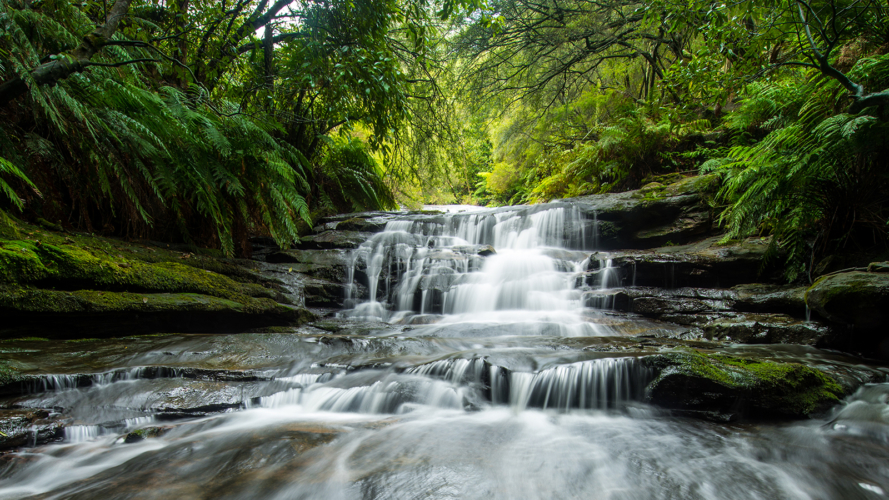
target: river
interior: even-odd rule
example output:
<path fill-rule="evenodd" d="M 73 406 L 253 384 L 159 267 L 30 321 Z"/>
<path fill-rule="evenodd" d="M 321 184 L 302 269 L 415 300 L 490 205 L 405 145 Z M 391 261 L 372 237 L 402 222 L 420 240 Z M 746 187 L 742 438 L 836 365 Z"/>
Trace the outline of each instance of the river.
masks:
<path fill-rule="evenodd" d="M 177 335 L 87 341 L 28 356 L 28 342 L 18 344 L 17 357 L 49 365 L 46 376 L 22 395 L 6 398 L 5 407 L 54 409 L 70 421 L 62 441 L 1 455 L 0 498 L 141 499 L 202 498 L 211 499 L 827 499 L 886 498 L 889 487 L 889 384 L 866 384 L 834 409 L 804 421 L 749 420 L 717 422 L 681 416 L 645 403 L 645 387 L 657 374 L 637 358 L 660 348 L 653 338 L 684 339 L 688 328 L 613 311 L 603 291 L 622 285 L 606 254 L 591 262 L 598 235 L 586 216 L 568 205 L 458 211 L 434 218 L 410 215 L 394 218 L 349 254 L 346 306 L 322 321 L 285 333 Z M 724 345 L 723 352 L 886 374 L 884 367 L 813 347 Z"/>

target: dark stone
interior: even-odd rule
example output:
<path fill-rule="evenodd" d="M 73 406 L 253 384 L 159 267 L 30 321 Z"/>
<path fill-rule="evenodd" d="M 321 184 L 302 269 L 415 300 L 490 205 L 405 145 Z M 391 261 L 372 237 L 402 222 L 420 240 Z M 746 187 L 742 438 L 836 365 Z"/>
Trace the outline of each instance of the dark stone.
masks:
<path fill-rule="evenodd" d="M 299 243 L 294 246 L 298 249 L 356 249 L 370 237 L 372 233 L 353 231 L 328 230 L 316 235 L 311 235 L 302 237 Z"/>
<path fill-rule="evenodd" d="M 712 320 L 702 325 L 704 337 L 710 340 L 720 340 L 751 344 L 788 344 L 821 345 L 828 341 L 831 332 L 829 328 L 816 322 L 810 321 L 804 321 L 782 314 L 748 313 L 741 313 L 729 315 Z"/>
<path fill-rule="evenodd" d="M 657 248 L 646 251 L 621 251 L 612 254 L 612 265 L 626 270 L 628 283 L 640 286 L 660 287 L 669 289 L 687 287 L 710 288 L 723 288 L 746 283 L 759 278 L 779 279 L 780 275 L 776 270 L 768 270 L 765 276 L 760 275 L 762 258 L 770 242 L 759 238 L 751 238 L 741 241 L 723 245 L 719 244 L 720 237 L 713 237 L 691 244 Z"/>
<path fill-rule="evenodd" d="M 756 418 L 799 418 L 823 411 L 839 402 L 844 390 L 836 381 L 821 371 L 797 363 L 784 363 L 714 354 L 688 349 L 643 358 L 644 362 L 660 371 L 658 376 L 647 388 L 647 401 L 664 408 L 696 412 L 709 412 L 729 418 L 734 416 Z"/>
<path fill-rule="evenodd" d="M 62 439 L 64 435 L 64 422 L 57 417 L 51 416 L 48 410 L 38 409 L 0 409 L 0 432 L 4 433 L 0 437 L 0 450 L 25 446 L 39 445 Z"/>
<path fill-rule="evenodd" d="M 614 194 L 604 194 L 574 198 L 560 201 L 569 202 L 585 211 L 595 214 L 598 236 L 596 248 L 604 250 L 651 248 L 667 244 L 683 244 L 712 231 L 713 222 L 706 199 L 718 189 L 719 181 L 715 175 L 685 178 L 668 185 L 654 183 L 647 185 L 640 190 Z"/>
<path fill-rule="evenodd" d="M 805 297 L 807 305 L 820 316 L 835 324 L 848 327 L 848 333 L 837 339 L 833 347 L 856 350 L 872 357 L 889 358 L 889 335 L 886 326 L 889 321 L 889 274 L 860 272 L 855 271 L 830 275 L 820 278 L 807 291 Z"/>

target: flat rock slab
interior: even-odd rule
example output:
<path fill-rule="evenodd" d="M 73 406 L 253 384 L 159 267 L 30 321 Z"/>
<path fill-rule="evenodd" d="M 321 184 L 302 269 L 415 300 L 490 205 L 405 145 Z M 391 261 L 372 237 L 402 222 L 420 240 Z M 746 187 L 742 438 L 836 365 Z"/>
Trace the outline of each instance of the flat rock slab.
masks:
<path fill-rule="evenodd" d="M 353 249 L 357 248 L 368 239 L 373 233 L 354 231 L 348 231 L 330 230 L 319 234 L 302 237 L 300 241 L 296 246 L 299 249 Z"/>
<path fill-rule="evenodd" d="M 662 247 L 646 250 L 627 250 L 612 252 L 596 252 L 590 255 L 590 266 L 599 266 L 599 262 L 610 259 L 616 274 L 618 282 L 609 286 L 645 286 L 669 289 L 688 287 L 701 288 L 727 288 L 764 279 L 768 281 L 777 278 L 770 269 L 765 275 L 761 274 L 761 262 L 770 243 L 769 239 L 753 238 L 727 244 L 720 244 L 720 237 L 712 237 L 691 244 Z M 602 272 L 597 267 L 589 272 Z"/>
<path fill-rule="evenodd" d="M 0 314 L 5 319 L 0 331 L 14 332 L 19 335 L 36 335 L 63 338 L 125 335 L 164 332 L 202 332 L 233 333 L 257 327 L 279 325 L 298 325 L 314 319 L 314 315 L 302 308 L 280 304 L 268 298 L 254 298 L 243 296 L 238 301 L 212 296 L 188 293 L 153 293 L 106 292 L 89 290 L 69 291 L 48 290 L 25 287 L 0 287 Z"/>

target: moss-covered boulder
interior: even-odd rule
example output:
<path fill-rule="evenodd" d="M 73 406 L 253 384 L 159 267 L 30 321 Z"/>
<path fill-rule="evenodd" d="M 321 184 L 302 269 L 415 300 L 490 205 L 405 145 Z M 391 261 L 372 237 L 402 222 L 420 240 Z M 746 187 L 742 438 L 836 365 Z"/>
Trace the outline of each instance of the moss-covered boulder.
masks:
<path fill-rule="evenodd" d="M 808 307 L 823 317 L 833 322 L 847 324 L 863 329 L 884 328 L 889 320 L 889 274 L 878 272 L 847 272 L 821 277 L 806 292 L 805 299 Z"/>
<path fill-rule="evenodd" d="M 659 376 L 647 387 L 647 398 L 652 404 L 692 415 L 721 420 L 728 420 L 739 417 L 762 418 L 798 418 L 822 411 L 838 403 L 844 391 L 837 382 L 821 371 L 797 363 L 785 363 L 704 353 L 696 350 L 683 350 L 643 358 L 646 363 L 659 371 Z"/>
<path fill-rule="evenodd" d="M 230 260 L 160 247 L 92 236 L 55 232 L 15 221 L 16 231 L 0 230 L 0 336 L 96 337 L 162 332 L 236 332 L 258 327 L 301 324 L 313 317 L 306 310 L 287 306 L 288 300 L 281 286 Z"/>
<path fill-rule="evenodd" d="M 306 310 L 278 303 L 268 298 L 241 297 L 237 300 L 191 293 L 138 293 L 89 290 L 63 291 L 8 285 L 0 287 L 0 314 L 4 319 L 0 329 L 0 335 L 47 335 L 64 338 L 126 335 L 164 332 L 230 333 L 244 331 L 252 328 L 276 325 L 299 325 L 311 320 L 314 316 Z"/>
<path fill-rule="evenodd" d="M 860 352 L 868 356 L 889 359 L 889 292 L 889 274 L 881 272 L 860 272 L 856 271 L 830 275 L 818 279 L 806 292 L 805 299 L 809 308 L 823 318 L 840 327 L 845 327 L 845 333 L 837 336 L 831 347 Z"/>

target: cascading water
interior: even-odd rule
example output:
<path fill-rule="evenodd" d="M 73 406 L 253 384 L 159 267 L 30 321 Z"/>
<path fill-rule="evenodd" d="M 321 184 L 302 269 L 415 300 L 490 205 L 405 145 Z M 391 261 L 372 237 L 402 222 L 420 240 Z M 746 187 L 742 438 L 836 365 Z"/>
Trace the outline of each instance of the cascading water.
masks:
<path fill-rule="evenodd" d="M 415 315 L 443 315 L 436 324 L 491 325 L 498 335 L 505 331 L 504 325 L 514 325 L 514 335 L 590 336 L 612 334 L 612 330 L 595 322 L 595 314 L 583 307 L 580 291 L 575 286 L 577 275 L 583 272 L 588 252 L 595 245 L 597 223 L 575 207 L 559 206 L 538 207 L 456 214 L 425 220 L 389 222 L 384 231 L 373 236 L 355 251 L 347 289 L 352 290 L 355 276 L 362 276 L 369 292 L 365 301 L 353 300 L 354 309 L 343 312 L 345 316 L 377 319 L 394 322 L 411 322 Z M 468 328 L 474 336 L 480 328 Z M 606 276 L 603 287 L 610 283 Z"/>
<path fill-rule="evenodd" d="M 0 469 L 0 498 L 147 498 L 291 499 L 460 498 L 782 499 L 883 498 L 889 493 L 887 383 L 863 387 L 843 410 L 818 421 L 747 426 L 677 418 L 645 404 L 646 387 L 660 374 L 641 357 L 646 332 L 670 327 L 614 311 L 615 288 L 635 284 L 635 264 L 615 266 L 616 258 L 597 250 L 600 214 L 565 203 L 453 213 L 388 215 L 386 226 L 350 253 L 345 269 L 345 309 L 292 333 L 163 336 L 140 343 L 133 338 L 97 341 L 102 357 L 63 355 L 56 372 L 41 372 L 5 400 L 2 408 L 46 408 L 46 420 L 61 419 L 66 425 L 58 443 L 4 455 Z M 872 370 L 808 346 L 787 353 L 789 360 L 840 366 L 851 373 Z M 25 348 L 5 347 L 21 368 L 40 364 Z"/>

